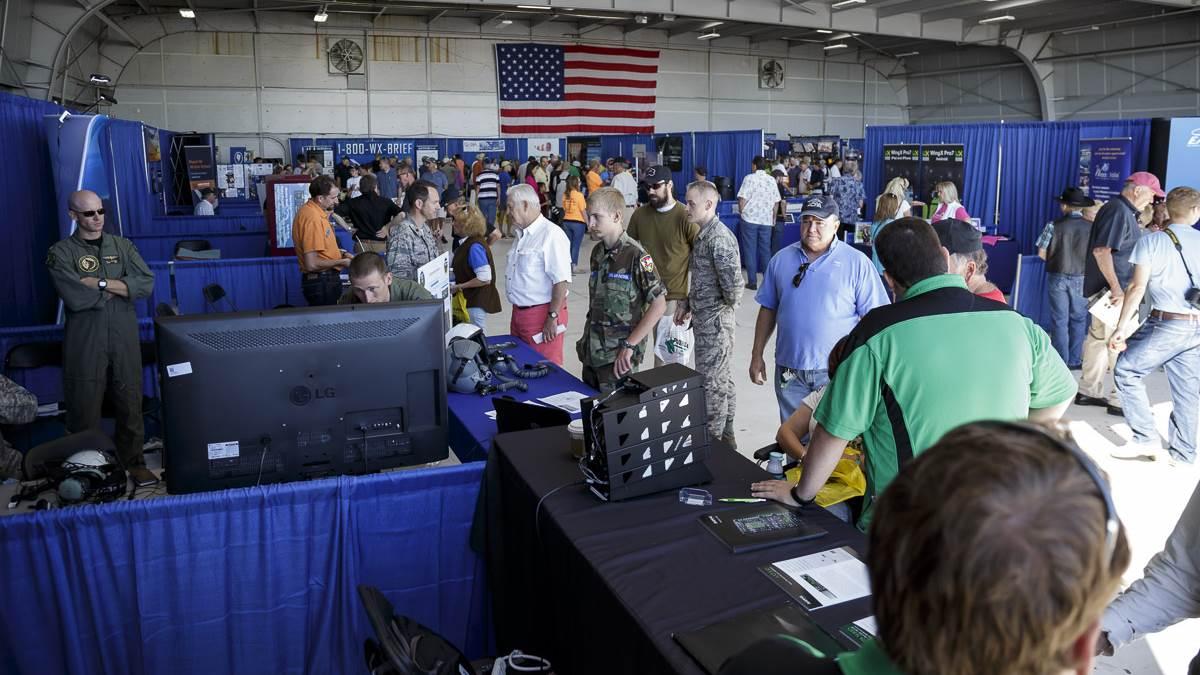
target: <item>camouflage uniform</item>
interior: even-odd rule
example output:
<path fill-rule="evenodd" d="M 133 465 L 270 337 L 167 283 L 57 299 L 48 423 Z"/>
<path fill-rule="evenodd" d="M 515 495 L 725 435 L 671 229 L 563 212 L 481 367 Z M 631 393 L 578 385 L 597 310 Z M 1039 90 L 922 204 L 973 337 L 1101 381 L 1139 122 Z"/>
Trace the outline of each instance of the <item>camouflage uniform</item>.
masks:
<path fill-rule="evenodd" d="M 705 383 L 709 434 L 711 438 L 724 438 L 727 442 L 734 443 L 733 422 L 736 404 L 731 365 L 734 344 L 735 312 L 743 291 L 743 283 L 740 271 L 741 263 L 737 240 L 729 229 L 716 217 L 702 227 L 694 243 L 689 264 L 690 287 L 688 301 L 695 341 L 696 370 L 703 374 Z"/>
<path fill-rule="evenodd" d="M 143 448 L 144 432 L 142 409 L 142 364 L 135 302 L 152 294 L 154 276 L 130 240 L 106 232 L 100 242 L 85 240 L 77 232 L 55 244 L 48 250 L 47 265 L 53 282 L 65 308 L 63 379 L 67 430 L 72 433 L 100 427 L 102 401 L 107 397 L 114 408 L 116 428 L 113 440 L 126 470 L 144 466 Z M 128 298 L 86 286 L 80 281 L 83 276 L 123 281 L 128 289 Z"/>
<path fill-rule="evenodd" d="M 627 339 L 653 301 L 666 293 L 652 260 L 641 245 L 624 233 L 612 249 L 606 249 L 602 242 L 593 247 L 590 261 L 589 294 L 589 308 L 582 336 L 576 346 L 578 356 L 583 366 L 582 380 L 597 390 L 610 391 L 612 383 L 617 379 L 612 372 L 614 363 L 620 350 L 620 342 Z M 644 353 L 645 339 L 635 349 L 631 360 L 634 368 L 640 363 Z"/>
<path fill-rule="evenodd" d="M 416 281 L 418 269 L 440 255 L 441 251 L 439 246 L 427 224 L 418 225 L 410 218 L 406 218 L 391 228 L 387 243 L 387 264 L 395 278 Z"/>
<path fill-rule="evenodd" d="M 13 381 L 0 375 L 0 424 L 16 425 L 29 423 L 35 420 L 38 402 L 34 395 Z M 15 478 L 19 480 L 23 478 L 22 465 L 24 457 L 0 436 L 0 479 Z"/>

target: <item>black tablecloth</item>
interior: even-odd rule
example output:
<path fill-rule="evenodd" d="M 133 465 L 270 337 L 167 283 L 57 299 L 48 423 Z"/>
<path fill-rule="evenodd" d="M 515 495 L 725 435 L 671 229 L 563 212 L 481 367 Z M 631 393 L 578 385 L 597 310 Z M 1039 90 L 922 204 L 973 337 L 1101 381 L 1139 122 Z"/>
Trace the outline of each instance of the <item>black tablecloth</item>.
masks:
<path fill-rule="evenodd" d="M 620 503 L 603 503 L 588 492 L 570 452 L 564 427 L 496 436 L 485 472 L 485 483 L 476 520 L 475 543 L 484 550 L 494 600 L 496 637 L 502 652 L 515 648 L 549 657 L 560 675 L 591 673 L 702 673 L 701 669 L 670 636 L 753 610 L 782 604 L 789 598 L 756 568 L 769 563 L 845 545 L 865 553 L 865 539 L 857 530 L 815 507 L 805 515 L 830 533 L 819 539 L 734 556 L 697 522 L 701 514 L 731 506 L 693 507 L 678 503 L 677 490 Z M 705 487 L 717 498 L 749 496 L 749 483 L 766 477 L 765 472 L 724 444 L 717 444 L 707 465 L 716 479 Z M 870 613 L 869 597 L 818 611 L 813 619 L 830 630 Z M 566 484 L 544 500 L 535 526 L 537 500 Z"/>

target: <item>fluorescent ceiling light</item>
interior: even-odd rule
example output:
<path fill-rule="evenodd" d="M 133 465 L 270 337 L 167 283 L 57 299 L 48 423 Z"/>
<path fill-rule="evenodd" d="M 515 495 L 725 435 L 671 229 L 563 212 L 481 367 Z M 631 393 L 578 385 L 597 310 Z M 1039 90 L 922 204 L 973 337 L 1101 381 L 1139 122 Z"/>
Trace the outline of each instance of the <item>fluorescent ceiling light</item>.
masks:
<path fill-rule="evenodd" d="M 715 30 L 711 30 L 710 32 L 698 35 L 697 39 L 704 40 L 719 38 L 720 34 Z"/>
<path fill-rule="evenodd" d="M 837 44 L 828 45 L 823 47 L 824 50 L 832 50 L 836 49 L 845 48 L 849 46 L 844 43 L 839 43 Z"/>
<path fill-rule="evenodd" d="M 900 58 L 919 55 L 919 51 L 911 51 L 909 52 L 901 53 L 894 55 L 898 58 Z"/>
<path fill-rule="evenodd" d="M 195 11 L 190 8 L 179 8 L 179 14 L 184 18 L 190 19 L 194 19 L 196 15 Z"/>
<path fill-rule="evenodd" d="M 822 29 L 816 29 L 817 34 L 818 33 L 825 34 L 832 34 L 833 32 L 832 30 Z"/>
<path fill-rule="evenodd" d="M 506 25 L 510 25 L 514 22 L 513 21 L 508 19 L 501 20 L 501 24 Z"/>
<path fill-rule="evenodd" d="M 320 11 L 313 16 L 313 21 L 319 23 L 325 23 L 328 19 L 328 14 L 325 9 L 326 8 L 321 8 Z"/>
<path fill-rule="evenodd" d="M 702 30 L 706 30 L 718 27 L 718 26 L 723 25 L 724 21 L 713 21 L 706 23 L 699 28 Z"/>
<path fill-rule="evenodd" d="M 856 4 L 865 4 L 866 0 L 841 0 L 840 2 L 836 2 L 831 5 L 832 8 L 839 8 Z"/>
<path fill-rule="evenodd" d="M 1004 15 L 1002 16 L 992 17 L 978 21 L 979 24 L 985 24 L 1008 21 L 1011 21 L 1015 19 L 1015 17 L 1011 15 Z"/>
<path fill-rule="evenodd" d="M 108 76 L 100 74 L 91 74 L 89 78 L 89 82 L 94 85 L 107 85 L 111 83 L 111 78 Z"/>
<path fill-rule="evenodd" d="M 520 9 L 541 10 L 549 10 L 553 9 L 552 7 L 540 5 L 516 5 L 516 7 Z"/>
<path fill-rule="evenodd" d="M 1093 26 L 1078 28 L 1062 32 L 1061 35 L 1070 35 L 1087 32 L 1096 31 L 1100 29 L 1099 25 L 1091 25 Z"/>

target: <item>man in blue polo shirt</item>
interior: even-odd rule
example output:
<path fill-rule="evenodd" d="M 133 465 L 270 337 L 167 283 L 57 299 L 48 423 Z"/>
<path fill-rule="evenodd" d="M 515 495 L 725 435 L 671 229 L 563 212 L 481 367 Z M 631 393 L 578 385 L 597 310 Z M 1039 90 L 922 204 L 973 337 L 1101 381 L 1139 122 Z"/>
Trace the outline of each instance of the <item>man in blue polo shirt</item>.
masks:
<path fill-rule="evenodd" d="M 763 355 L 766 344 L 778 324 L 779 331 L 776 339 L 774 380 L 781 421 L 786 421 L 806 396 L 828 383 L 827 365 L 829 354 L 836 342 L 850 331 L 867 312 L 888 302 L 886 291 L 870 258 L 836 238 L 840 223 L 836 201 L 826 196 L 815 196 L 806 201 L 801 212 L 802 224 L 800 241 L 780 250 L 770 261 L 763 282 L 755 297 L 760 306 L 756 324 L 749 375 L 754 384 L 765 384 L 766 367 Z"/>
<path fill-rule="evenodd" d="M 1121 353 L 1116 362 L 1114 378 L 1127 420 L 1133 432 L 1132 442 L 1112 454 L 1119 459 L 1156 459 L 1162 448 L 1143 380 L 1146 375 L 1164 366 L 1173 404 L 1169 426 L 1168 450 L 1170 462 L 1194 463 L 1197 443 L 1197 419 L 1200 414 L 1200 243 L 1200 233 L 1189 225 L 1200 219 L 1200 191 L 1180 186 L 1169 193 L 1166 202 L 1171 224 L 1165 230 L 1144 236 L 1134 247 L 1129 259 L 1134 268 L 1118 324 L 1109 343 L 1109 349 Z M 1133 318 L 1143 296 L 1148 293 L 1152 309 L 1145 323 L 1138 329 Z M 1126 333 L 1137 328 L 1127 339 Z"/>

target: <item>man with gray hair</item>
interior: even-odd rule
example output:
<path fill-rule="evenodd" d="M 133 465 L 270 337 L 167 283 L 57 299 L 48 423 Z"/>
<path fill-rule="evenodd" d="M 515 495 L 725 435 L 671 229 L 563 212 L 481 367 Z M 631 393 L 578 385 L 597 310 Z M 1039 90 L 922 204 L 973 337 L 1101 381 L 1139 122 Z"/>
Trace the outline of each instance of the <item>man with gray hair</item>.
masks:
<path fill-rule="evenodd" d="M 506 196 L 510 220 L 516 229 L 516 239 L 508 253 L 506 271 L 506 296 L 513 308 L 509 331 L 548 359 L 561 366 L 563 362 L 563 338 L 568 318 L 566 298 L 572 275 L 569 240 L 564 232 L 541 214 L 539 196 L 529 184 L 519 184 L 510 188 Z"/>
<path fill-rule="evenodd" d="M 706 180 L 690 183 L 686 192 L 686 209 L 689 220 L 700 228 L 692 243 L 689 258 L 689 288 L 687 294 L 680 299 L 674 313 L 675 324 L 682 325 L 691 319 L 695 338 L 697 370 L 704 375 L 709 436 L 724 440 L 736 449 L 733 422 L 736 405 L 736 393 L 731 366 L 735 329 L 735 312 L 743 292 L 740 255 L 736 238 L 715 214 L 720 197 L 714 185 Z"/>

